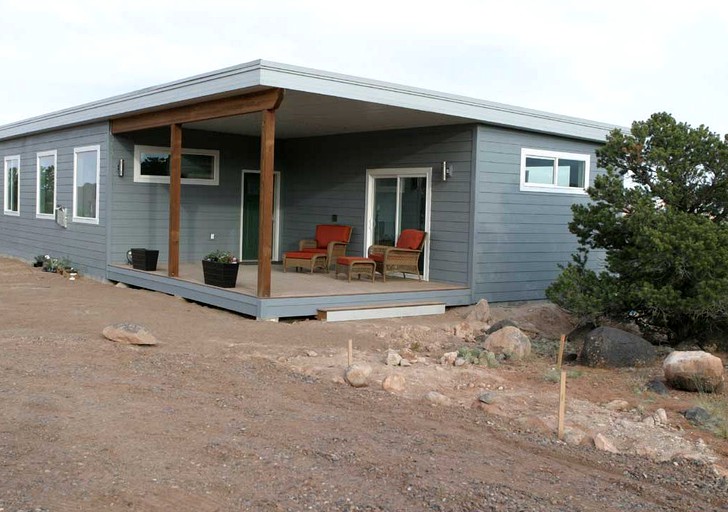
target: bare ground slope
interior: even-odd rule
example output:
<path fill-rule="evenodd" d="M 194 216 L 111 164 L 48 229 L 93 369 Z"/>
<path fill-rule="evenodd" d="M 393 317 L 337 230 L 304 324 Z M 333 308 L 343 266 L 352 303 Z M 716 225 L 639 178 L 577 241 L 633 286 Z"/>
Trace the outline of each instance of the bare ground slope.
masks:
<path fill-rule="evenodd" d="M 527 432 L 507 417 L 465 407 L 433 407 L 415 393 L 391 395 L 374 386 L 357 390 L 338 382 L 346 340 L 353 337 L 358 359 L 376 360 L 393 341 L 388 334 L 415 325 L 435 329 L 438 322 L 457 321 L 452 317 L 405 321 L 399 320 L 329 324 L 310 321 L 291 324 L 258 322 L 156 293 L 118 288 L 84 279 L 72 282 L 9 259 L 0 259 L 0 511 L 133 510 L 143 511 L 302 510 L 726 510 L 728 487 L 707 464 L 682 460 L 655 462 L 643 457 L 609 454 L 590 448 L 556 443 L 551 437 Z M 114 344 L 99 335 L 105 325 L 124 321 L 144 324 L 159 338 L 161 345 L 143 348 Z M 545 382 L 532 378 L 550 363 L 535 361 L 529 366 L 502 369 L 487 382 L 506 382 L 504 388 L 529 386 L 533 397 Z M 451 387 L 456 404 L 459 390 L 453 371 L 435 370 L 450 375 L 439 388 Z M 413 373 L 408 378 L 414 389 L 427 388 Z M 483 385 L 461 387 L 472 396 Z M 304 351 L 318 351 L 306 365 Z"/>

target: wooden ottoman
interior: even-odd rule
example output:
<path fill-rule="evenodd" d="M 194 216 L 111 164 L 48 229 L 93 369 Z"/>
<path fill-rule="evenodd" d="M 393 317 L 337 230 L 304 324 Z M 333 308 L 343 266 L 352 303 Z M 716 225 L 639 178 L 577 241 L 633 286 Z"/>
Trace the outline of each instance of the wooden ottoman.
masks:
<path fill-rule="evenodd" d="M 351 280 L 352 274 L 356 274 L 360 280 L 362 275 L 366 275 L 371 277 L 372 283 L 374 283 L 376 262 L 372 259 L 363 257 L 353 257 L 343 256 L 336 259 L 335 279 L 338 279 L 338 274 L 340 273 L 347 274 L 349 283 Z"/>
<path fill-rule="evenodd" d="M 283 271 L 286 272 L 287 268 L 302 268 L 307 270 L 312 274 L 316 268 L 326 270 L 328 273 L 327 254 L 304 252 L 296 251 L 298 252 L 285 252 L 283 258 Z"/>

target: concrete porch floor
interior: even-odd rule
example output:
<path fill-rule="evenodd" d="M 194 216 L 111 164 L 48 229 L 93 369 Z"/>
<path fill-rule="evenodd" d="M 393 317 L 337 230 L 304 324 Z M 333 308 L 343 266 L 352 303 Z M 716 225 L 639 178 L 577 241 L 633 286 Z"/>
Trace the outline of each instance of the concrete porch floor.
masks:
<path fill-rule="evenodd" d="M 271 274 L 271 297 L 306 297 L 359 294 L 373 294 L 466 289 L 464 285 L 404 278 L 393 274 L 388 274 L 386 283 L 382 281 L 381 275 L 377 274 L 374 284 L 370 280 L 353 278 L 350 283 L 342 273 L 335 279 L 333 270 L 327 273 L 319 271 L 313 273 L 292 271 L 284 272 L 281 264 L 273 264 Z M 224 290 L 255 297 L 257 288 L 257 264 L 241 264 L 239 268 L 236 287 Z M 195 263 L 180 263 L 178 280 L 199 284 L 204 284 L 201 262 Z M 156 271 L 147 273 L 167 277 L 167 269 L 165 264 L 159 264 Z M 128 264 L 116 264 L 120 268 L 132 269 Z"/>

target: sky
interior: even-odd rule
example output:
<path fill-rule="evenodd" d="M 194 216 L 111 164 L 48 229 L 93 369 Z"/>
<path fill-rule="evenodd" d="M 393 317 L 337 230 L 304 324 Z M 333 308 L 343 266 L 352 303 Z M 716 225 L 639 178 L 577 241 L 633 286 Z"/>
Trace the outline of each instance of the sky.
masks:
<path fill-rule="evenodd" d="M 663 110 L 694 126 L 702 124 L 721 134 L 728 133 L 728 2 L 703 0 L 676 2 L 632 0 L 573 1 L 563 0 L 514 0 L 382 1 L 226 0 L 166 1 L 0 0 L 0 62 L 4 71 L 0 87 L 0 125 L 57 110 L 253 60 L 262 59 L 408 85 L 625 126 Z"/>

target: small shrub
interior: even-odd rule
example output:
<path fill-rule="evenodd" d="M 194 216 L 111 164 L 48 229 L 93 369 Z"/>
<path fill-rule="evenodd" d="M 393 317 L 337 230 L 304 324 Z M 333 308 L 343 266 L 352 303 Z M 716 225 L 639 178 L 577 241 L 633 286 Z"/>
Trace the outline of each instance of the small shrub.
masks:
<path fill-rule="evenodd" d="M 226 263 L 237 263 L 237 258 L 229 251 L 220 250 L 216 250 L 212 252 L 205 255 L 203 259 L 209 261 L 213 262 Z"/>
<path fill-rule="evenodd" d="M 544 379 L 548 382 L 557 383 L 560 381 L 561 371 L 556 368 L 550 368 L 544 375 Z M 583 375 L 582 371 L 575 369 L 567 370 L 566 373 L 567 379 L 575 379 L 580 377 Z"/>

